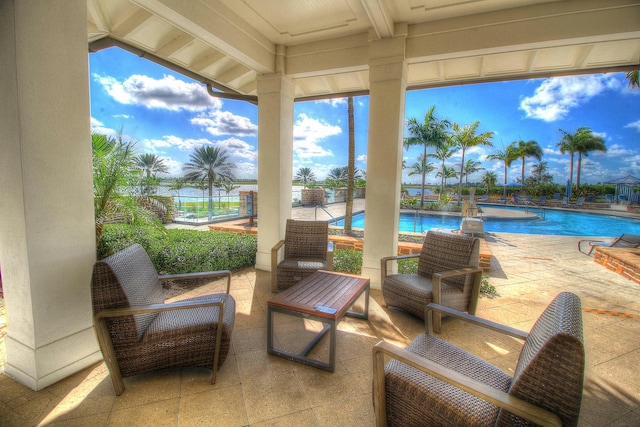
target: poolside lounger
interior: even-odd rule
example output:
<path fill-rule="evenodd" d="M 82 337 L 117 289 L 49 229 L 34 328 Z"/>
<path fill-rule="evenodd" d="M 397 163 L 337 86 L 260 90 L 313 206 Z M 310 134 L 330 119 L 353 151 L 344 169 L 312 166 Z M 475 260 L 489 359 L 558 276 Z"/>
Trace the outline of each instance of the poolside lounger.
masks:
<path fill-rule="evenodd" d="M 638 248 L 640 245 L 640 235 L 623 234 L 611 242 L 604 241 L 590 240 L 580 240 L 578 243 L 578 247 L 579 251 L 586 255 L 591 255 L 594 250 L 596 246 L 614 247 L 629 248 Z"/>

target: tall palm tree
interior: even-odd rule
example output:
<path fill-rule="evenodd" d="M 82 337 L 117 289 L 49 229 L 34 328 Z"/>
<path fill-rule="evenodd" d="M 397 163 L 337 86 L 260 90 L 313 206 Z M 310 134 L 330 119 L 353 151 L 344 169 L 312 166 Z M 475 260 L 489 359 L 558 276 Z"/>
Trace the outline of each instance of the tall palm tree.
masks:
<path fill-rule="evenodd" d="M 168 173 L 169 170 L 163 159 L 154 154 L 144 153 L 146 154 L 141 154 L 136 157 L 136 166 L 140 169 L 145 173 L 146 177 L 150 177 L 152 174 L 159 173 Z"/>
<path fill-rule="evenodd" d="M 465 186 L 468 187 L 468 177 L 472 174 L 485 169 L 482 167 L 480 162 L 469 159 L 466 162 L 463 169 L 463 173 L 465 178 Z"/>
<path fill-rule="evenodd" d="M 352 226 L 353 196 L 354 191 L 355 157 L 355 146 L 354 123 L 354 113 L 353 98 L 351 95 L 348 99 L 348 124 L 349 128 L 348 143 L 348 154 L 347 177 L 347 188 L 345 212 L 344 227 L 346 234 L 351 234 Z"/>
<path fill-rule="evenodd" d="M 499 151 L 493 154 L 488 155 L 486 159 L 492 160 L 496 160 L 503 161 L 504 165 L 504 183 L 503 196 L 506 197 L 507 173 L 509 168 L 514 160 L 518 158 L 517 147 L 515 143 L 510 143 L 503 151 Z"/>
<path fill-rule="evenodd" d="M 480 134 L 476 134 L 480 121 L 473 122 L 475 123 L 465 125 L 461 127 L 456 123 L 453 123 L 451 139 L 454 146 L 461 149 L 461 160 L 459 177 L 458 198 L 458 203 L 461 203 L 462 187 L 462 182 L 464 174 L 465 156 L 466 149 L 482 145 L 485 146 L 492 146 L 491 138 L 493 138 L 494 132 L 485 132 Z"/>
<path fill-rule="evenodd" d="M 297 181 L 301 182 L 304 188 L 306 188 L 314 182 L 316 178 L 314 173 L 311 168 L 307 167 L 302 167 L 298 169 L 294 178 Z"/>
<path fill-rule="evenodd" d="M 579 145 L 579 136 L 578 132 L 572 134 L 572 133 L 559 129 L 559 131 L 562 135 L 561 140 L 556 144 L 562 154 L 569 153 L 570 157 L 569 189 L 571 190 L 573 183 L 574 157 L 575 153 L 578 151 Z M 571 194 L 567 195 L 570 196 Z"/>
<path fill-rule="evenodd" d="M 240 186 L 235 184 L 233 181 L 225 179 L 220 184 L 220 185 L 224 190 L 226 194 L 227 198 L 227 210 L 229 210 L 229 193 L 236 189 L 240 187 Z"/>
<path fill-rule="evenodd" d="M 532 140 L 527 141 L 519 140 L 517 143 L 518 158 L 522 158 L 521 182 L 524 186 L 525 172 L 525 158 L 529 157 L 533 157 L 540 161 L 542 157 L 543 153 L 542 149 L 536 141 Z"/>
<path fill-rule="evenodd" d="M 445 143 L 447 135 L 447 131 L 450 126 L 450 122 L 445 119 L 438 119 L 435 115 L 435 106 L 432 106 L 425 114 L 423 124 L 416 118 L 410 118 L 407 122 L 407 129 L 409 136 L 403 140 L 405 148 L 416 146 L 423 146 L 423 151 L 422 157 L 426 158 L 427 154 L 427 147 L 436 147 Z M 424 208 L 425 177 L 423 174 L 421 186 L 421 201 L 420 206 Z"/>
<path fill-rule="evenodd" d="M 584 127 L 580 127 L 576 133 L 579 133 L 577 148 L 578 160 L 577 167 L 576 186 L 576 190 L 579 190 L 580 185 L 581 165 L 582 157 L 588 157 L 588 154 L 592 151 L 597 151 L 606 152 L 605 140 L 602 137 L 594 135 L 591 129 Z"/>
<path fill-rule="evenodd" d="M 437 175 L 437 176 L 441 176 L 445 186 L 446 184 L 446 180 L 449 178 L 457 178 L 458 176 L 457 172 L 453 166 L 449 167 L 443 164 L 442 169 Z M 441 191 L 441 195 L 445 194 L 443 193 L 445 192 Z"/>
<path fill-rule="evenodd" d="M 170 186 L 170 190 L 175 191 L 177 192 L 178 200 L 178 210 L 182 210 L 182 203 L 180 195 L 180 190 L 184 188 L 186 185 L 186 180 L 182 177 L 178 177 L 173 180 Z"/>
<path fill-rule="evenodd" d="M 441 168 L 441 172 L 436 175 L 441 177 L 441 189 L 440 193 L 444 195 L 445 175 L 443 172 L 445 171 L 445 161 L 455 153 L 455 150 L 447 139 L 437 146 L 435 152 L 432 156 L 441 161 L 442 163 Z"/>
<path fill-rule="evenodd" d="M 187 173 L 184 178 L 191 181 L 206 181 L 208 189 L 208 212 L 209 220 L 212 220 L 213 208 L 212 200 L 213 196 L 213 186 L 217 179 L 222 179 L 235 180 L 232 170 L 236 167 L 229 162 L 229 157 L 225 151 L 216 147 L 207 146 L 203 146 L 195 149 L 190 156 L 190 161 L 185 164 L 184 169 Z"/>

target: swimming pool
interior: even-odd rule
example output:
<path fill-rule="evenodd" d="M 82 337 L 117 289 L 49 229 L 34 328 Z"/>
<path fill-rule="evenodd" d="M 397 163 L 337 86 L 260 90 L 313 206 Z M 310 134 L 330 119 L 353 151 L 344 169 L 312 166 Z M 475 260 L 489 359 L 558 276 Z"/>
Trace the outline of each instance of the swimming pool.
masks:
<path fill-rule="evenodd" d="M 561 210 L 545 209 L 545 218 L 532 219 L 484 218 L 484 226 L 485 232 L 497 232 L 527 234 L 576 236 L 609 236 L 614 237 L 624 233 L 640 235 L 640 220 L 616 216 Z M 399 225 L 399 232 L 414 232 L 423 233 L 433 228 L 454 229 L 460 229 L 461 218 L 456 216 L 430 215 L 426 213 L 416 216 L 412 213 L 401 213 Z M 364 228 L 364 213 L 353 216 L 352 228 Z M 499 207 L 501 209 L 524 210 L 521 208 Z M 331 225 L 344 225 L 343 219 Z"/>

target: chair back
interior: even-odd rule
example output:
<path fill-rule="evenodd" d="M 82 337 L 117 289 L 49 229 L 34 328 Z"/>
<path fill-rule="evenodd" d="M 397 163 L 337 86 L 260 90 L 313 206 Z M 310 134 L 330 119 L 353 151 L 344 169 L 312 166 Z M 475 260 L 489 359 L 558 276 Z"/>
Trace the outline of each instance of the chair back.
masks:
<path fill-rule="evenodd" d="M 325 221 L 305 221 L 288 219 L 286 224 L 284 256 L 284 260 L 321 260 L 327 258 L 328 238 L 328 223 Z"/>
<path fill-rule="evenodd" d="M 581 404 L 585 364 L 585 355 L 583 339 L 582 313 L 580 299 L 574 293 L 564 292 L 557 295 L 535 323 L 523 346 L 509 392 L 512 395 L 549 410 L 560 417 L 564 426 L 577 426 Z M 522 420 L 505 411 L 500 412 L 498 425 L 521 425 Z"/>
<path fill-rule="evenodd" d="M 93 270 L 92 283 L 92 291 L 93 311 L 94 315 L 105 309 L 165 303 L 162 289 L 157 272 L 148 255 L 140 244 L 135 244 L 95 263 Z M 108 321 L 109 326 L 113 333 L 117 327 L 118 336 L 140 340 L 149 325 L 156 318 L 157 313 L 129 316 Z"/>
<path fill-rule="evenodd" d="M 479 239 L 475 237 L 447 232 L 429 230 L 425 238 L 419 259 L 417 273 L 431 278 L 433 273 L 446 271 L 470 266 L 474 267 L 478 267 L 479 263 Z M 454 284 L 459 287 L 464 291 L 473 284 L 468 274 L 459 278 L 449 279 L 445 282 L 448 284 Z"/>

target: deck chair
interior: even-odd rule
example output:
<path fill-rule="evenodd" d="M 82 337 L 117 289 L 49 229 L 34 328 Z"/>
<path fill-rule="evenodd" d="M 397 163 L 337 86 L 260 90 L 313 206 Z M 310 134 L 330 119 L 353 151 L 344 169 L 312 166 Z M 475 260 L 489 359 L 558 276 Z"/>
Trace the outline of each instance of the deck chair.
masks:
<path fill-rule="evenodd" d="M 606 194 L 605 197 L 605 202 L 610 204 L 614 203 L 614 199 L 613 195 L 609 194 Z"/>
<path fill-rule="evenodd" d="M 595 240 L 580 240 L 578 243 L 578 247 L 579 251 L 586 255 L 591 255 L 593 252 L 596 246 L 612 247 L 631 248 L 636 248 L 640 247 L 640 235 L 623 234 L 611 242 Z"/>
<path fill-rule="evenodd" d="M 381 276 L 383 305 L 399 308 L 425 321 L 425 306 L 433 302 L 474 314 L 477 306 L 482 274 L 479 264 L 479 238 L 448 232 L 428 230 L 420 254 L 388 256 L 381 259 Z M 419 257 L 417 274 L 389 274 L 388 261 Z M 440 331 L 440 316 L 435 317 L 434 330 Z"/>
<path fill-rule="evenodd" d="M 428 318 L 437 313 L 450 315 L 462 320 L 524 341 L 513 377 L 483 359 L 431 334 L 420 334 L 404 349 L 382 340 L 373 347 L 373 395 L 377 426 L 437 425 L 442 426 L 523 426 L 527 425 L 576 426 L 579 418 L 584 381 L 585 359 L 581 305 L 580 300 L 575 294 L 564 292 L 557 295 L 541 315 L 528 333 L 434 304 L 427 306 Z M 391 360 L 385 365 L 385 357 Z"/>
<path fill-rule="evenodd" d="M 579 208 L 583 207 L 584 203 L 586 199 L 585 197 L 579 197 L 576 201 L 576 203 L 574 204 L 570 204 L 569 207 L 574 208 Z"/>
<path fill-rule="evenodd" d="M 547 196 L 545 195 L 541 195 L 538 201 L 538 204 L 541 205 L 545 205 L 547 202 Z"/>
<path fill-rule="evenodd" d="M 116 394 L 120 395 L 126 389 L 122 378 L 166 368 L 192 366 L 213 369 L 211 383 L 215 383 L 217 372 L 224 362 L 231 347 L 231 336 L 235 319 L 235 301 L 229 293 L 231 274 L 228 270 L 209 272 L 159 276 L 147 253 L 141 245 L 134 244 L 94 264 L 91 284 L 94 324 L 99 344 L 111 377 Z M 217 293 L 183 300 L 171 303 L 164 303 L 162 282 L 169 280 L 202 279 L 206 278 L 226 278 L 226 293 Z"/>
<path fill-rule="evenodd" d="M 332 244 L 328 243 L 328 223 L 324 221 L 307 221 L 288 219 L 286 223 L 285 238 L 274 245 L 271 252 L 271 291 L 275 293 L 289 288 L 318 270 L 331 270 L 333 262 Z"/>

